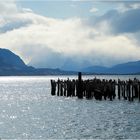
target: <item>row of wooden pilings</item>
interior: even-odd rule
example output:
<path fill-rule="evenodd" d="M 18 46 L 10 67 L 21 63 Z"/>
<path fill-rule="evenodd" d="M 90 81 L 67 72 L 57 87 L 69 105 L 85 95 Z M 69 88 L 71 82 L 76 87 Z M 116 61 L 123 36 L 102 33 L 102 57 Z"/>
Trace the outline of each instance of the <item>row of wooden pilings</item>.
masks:
<path fill-rule="evenodd" d="M 51 95 L 64 96 L 69 97 L 73 97 L 75 96 L 79 98 L 80 99 L 87 98 L 85 99 L 90 99 L 94 98 L 97 100 L 103 100 L 101 99 L 107 100 L 107 99 L 112 101 L 114 99 L 117 97 L 119 100 L 122 99 L 130 101 L 134 101 L 134 99 L 138 99 L 140 102 L 140 82 L 139 80 L 135 78 L 132 80 L 130 79 L 126 81 L 118 79 L 117 81 L 115 80 L 109 79 L 111 80 L 101 79 L 103 80 L 95 78 L 94 79 L 82 80 L 82 75 L 80 71 L 78 74 L 78 80 L 72 79 L 74 80 L 68 80 L 70 79 L 64 80 L 62 80 L 58 79 L 57 81 L 53 80 L 51 80 Z"/>

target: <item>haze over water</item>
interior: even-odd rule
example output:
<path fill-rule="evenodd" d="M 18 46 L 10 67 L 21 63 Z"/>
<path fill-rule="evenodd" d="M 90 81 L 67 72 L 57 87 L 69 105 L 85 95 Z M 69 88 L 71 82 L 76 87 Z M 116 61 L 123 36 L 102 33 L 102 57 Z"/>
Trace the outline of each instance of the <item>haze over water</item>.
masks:
<path fill-rule="evenodd" d="M 77 78 L 77 76 L 41 76 L 36 77 L 0 77 L 0 90 L 1 88 L 0 97 L 0 137 L 8 139 L 9 138 L 13 139 L 22 138 L 22 139 L 27 138 L 37 139 L 42 138 L 56 138 L 54 139 L 63 138 L 107 138 L 105 139 L 114 138 L 128 138 L 132 139 L 140 138 L 140 104 L 137 100 L 133 102 L 115 99 L 114 101 L 108 101 L 85 100 L 87 99 L 80 100 L 75 97 L 71 98 L 61 97 L 54 96 L 53 98 L 50 93 L 50 79 L 66 78 L 68 77 L 73 78 Z M 129 76 L 97 76 L 97 78 L 116 79 L 118 78 L 123 79 L 127 79 L 136 77 L 140 80 L 140 76 Z M 85 78 L 94 78 L 94 76 L 86 76 Z"/>

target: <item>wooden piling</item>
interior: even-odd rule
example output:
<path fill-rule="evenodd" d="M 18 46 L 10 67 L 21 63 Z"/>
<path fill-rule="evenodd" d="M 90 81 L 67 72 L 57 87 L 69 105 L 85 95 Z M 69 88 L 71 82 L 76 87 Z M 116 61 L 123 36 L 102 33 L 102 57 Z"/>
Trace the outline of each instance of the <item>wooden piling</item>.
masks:
<path fill-rule="evenodd" d="M 60 90 L 60 80 L 58 78 L 57 85 L 57 96 L 59 96 L 60 92 L 59 94 Z"/>
<path fill-rule="evenodd" d="M 80 71 L 78 74 L 78 80 L 72 79 L 74 80 L 70 80 L 68 77 L 68 80 L 63 80 L 65 81 L 59 79 L 56 81 L 54 80 L 50 80 L 51 84 L 51 95 L 53 96 L 55 95 L 60 96 L 64 96 L 71 97 L 76 96 L 80 99 L 84 98 L 84 97 L 88 99 L 92 99 L 93 97 L 98 100 L 102 100 L 102 96 L 104 96 L 104 99 L 108 98 L 108 99 L 112 100 L 114 99 L 116 95 L 116 91 L 118 91 L 118 97 L 119 101 L 122 97 L 126 100 L 133 101 L 135 98 L 139 100 L 140 102 L 140 82 L 138 79 L 134 79 L 134 80 L 129 79 L 129 81 L 122 81 L 118 79 L 118 83 L 115 82 L 117 81 L 107 80 L 102 80 L 94 78 L 95 79 L 82 80 L 82 74 Z M 118 88 L 118 90 L 115 89 Z"/>
<path fill-rule="evenodd" d="M 55 94 L 56 88 L 56 84 L 54 80 L 51 80 L 51 95 L 54 96 Z"/>
<path fill-rule="evenodd" d="M 66 82 L 65 80 L 63 85 L 64 91 L 64 96 L 66 96 L 66 94 L 67 88 L 66 90 L 67 87 Z"/>
<path fill-rule="evenodd" d="M 139 86 L 138 90 L 139 88 L 138 92 L 139 102 L 140 100 L 140 82 L 138 82 L 138 88 Z"/>
<path fill-rule="evenodd" d="M 63 81 L 61 81 L 60 84 L 60 96 L 63 96 Z"/>
<path fill-rule="evenodd" d="M 70 97 L 70 80 L 68 78 L 67 83 L 67 97 Z"/>
<path fill-rule="evenodd" d="M 120 101 L 120 83 L 118 81 L 118 98 Z"/>
<path fill-rule="evenodd" d="M 124 83 L 123 87 L 124 86 L 123 90 L 124 94 L 124 99 L 127 100 L 127 96 L 126 89 L 126 82 L 124 81 L 123 85 Z"/>
<path fill-rule="evenodd" d="M 132 83 L 131 88 L 132 86 L 131 93 L 131 101 L 133 101 L 134 95 L 134 88 Z"/>
<path fill-rule="evenodd" d="M 78 73 L 78 77 L 77 90 L 77 96 L 80 100 L 81 99 L 83 98 L 82 87 L 82 73 L 80 72 Z"/>
<path fill-rule="evenodd" d="M 127 92 L 128 100 L 131 101 L 131 92 L 130 87 L 130 83 L 128 81 L 127 88 Z"/>
<path fill-rule="evenodd" d="M 88 83 L 87 86 L 87 90 L 85 94 L 86 99 L 92 99 L 93 98 L 92 93 L 91 83 Z"/>

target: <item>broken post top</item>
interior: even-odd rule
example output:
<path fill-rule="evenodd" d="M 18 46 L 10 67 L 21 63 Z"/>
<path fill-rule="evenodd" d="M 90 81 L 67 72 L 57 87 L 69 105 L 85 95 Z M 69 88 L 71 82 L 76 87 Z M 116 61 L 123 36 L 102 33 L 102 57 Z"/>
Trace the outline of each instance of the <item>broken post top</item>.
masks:
<path fill-rule="evenodd" d="M 78 81 L 81 81 L 82 79 L 82 73 L 80 72 L 78 72 Z"/>

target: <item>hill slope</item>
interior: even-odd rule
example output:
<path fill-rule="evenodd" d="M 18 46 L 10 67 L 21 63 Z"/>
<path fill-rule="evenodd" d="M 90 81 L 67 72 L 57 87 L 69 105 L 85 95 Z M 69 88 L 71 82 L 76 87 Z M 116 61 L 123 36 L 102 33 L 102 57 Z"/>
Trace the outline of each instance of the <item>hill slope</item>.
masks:
<path fill-rule="evenodd" d="M 73 74 L 77 74 L 77 72 L 69 71 L 63 71 L 59 69 L 54 69 L 46 68 L 40 69 L 42 68 L 36 69 L 37 68 L 27 66 L 20 57 L 15 54 L 9 50 L 5 49 L 0 49 L 0 75 L 56 75 Z M 114 66 L 109 68 L 100 66 L 93 66 L 86 68 L 85 68 L 80 71 L 90 73 L 107 74 L 136 74 L 136 73 L 140 74 L 140 61 L 134 61 L 136 62 L 131 62 L 120 64 Z"/>
<path fill-rule="evenodd" d="M 23 69 L 27 68 L 27 67 L 20 57 L 16 55 L 12 52 L 7 49 L 1 49 L 0 47 L 0 69 Z"/>
<path fill-rule="evenodd" d="M 140 73 L 140 61 L 136 61 L 134 62 L 130 62 L 116 65 L 108 68 L 109 67 L 94 66 L 89 67 L 82 70 L 83 71 L 85 72 L 96 73 L 112 74 L 129 74 Z"/>
<path fill-rule="evenodd" d="M 56 75 L 61 74 L 59 75 L 64 74 L 75 74 L 75 72 L 72 72 L 62 71 L 59 69 L 55 69 L 43 68 L 37 69 L 33 67 L 27 66 L 20 57 L 15 54 L 9 50 L 7 49 L 1 49 L 0 47 L 0 75 L 3 76 L 7 76 L 11 75 L 9 76 L 24 75 Z"/>
<path fill-rule="evenodd" d="M 127 74 L 131 74 L 140 72 L 140 61 L 136 61 L 134 62 L 130 62 L 116 65 L 111 68 L 108 69 L 107 72 L 110 73 Z"/>

